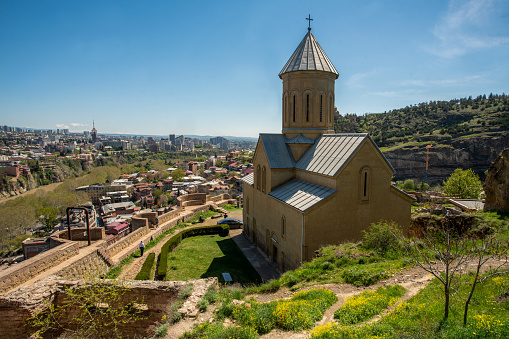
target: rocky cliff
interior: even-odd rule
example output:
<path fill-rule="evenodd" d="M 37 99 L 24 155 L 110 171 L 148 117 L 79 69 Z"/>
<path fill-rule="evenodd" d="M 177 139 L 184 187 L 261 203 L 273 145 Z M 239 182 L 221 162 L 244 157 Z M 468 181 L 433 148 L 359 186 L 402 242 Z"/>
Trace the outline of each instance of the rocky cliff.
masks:
<path fill-rule="evenodd" d="M 484 188 L 486 195 L 485 210 L 498 210 L 506 212 L 509 212 L 509 148 L 503 151 L 497 158 L 490 167 L 487 178 L 485 182 Z"/>
<path fill-rule="evenodd" d="M 495 136 L 484 136 L 464 138 L 459 138 L 451 140 L 446 143 L 441 143 L 430 148 L 429 159 L 428 184 L 431 186 L 438 184 L 442 184 L 442 181 L 448 178 L 456 168 L 472 169 L 484 180 L 486 171 L 492 163 L 509 144 L 509 132 L 504 134 Z M 414 179 L 418 182 L 424 181 L 425 176 L 426 156 L 426 145 L 414 146 L 404 146 L 383 152 L 385 156 L 389 161 L 396 171 L 394 180 Z"/>

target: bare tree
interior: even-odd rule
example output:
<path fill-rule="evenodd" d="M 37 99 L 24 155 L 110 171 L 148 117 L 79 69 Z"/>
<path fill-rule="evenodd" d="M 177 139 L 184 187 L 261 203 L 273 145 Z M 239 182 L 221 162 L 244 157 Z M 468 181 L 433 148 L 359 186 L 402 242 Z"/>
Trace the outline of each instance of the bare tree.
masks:
<path fill-rule="evenodd" d="M 496 231 L 487 235 L 483 232 L 477 233 L 473 231 L 459 228 L 451 219 L 445 217 L 438 220 L 435 225 L 428 224 L 419 233 L 420 237 L 405 237 L 402 232 L 391 231 L 401 241 L 404 253 L 418 266 L 438 279 L 444 287 L 444 319 L 448 319 L 451 292 L 458 290 L 452 286 L 454 281 L 458 274 L 464 273 L 470 265 L 475 271 L 474 278 L 468 296 L 465 300 L 463 324 L 466 325 L 469 304 L 477 285 L 498 274 L 509 273 L 509 262 L 507 245 L 497 240 Z M 488 263 L 494 263 L 495 267 L 490 267 L 488 273 L 481 278 L 483 267 Z"/>
<path fill-rule="evenodd" d="M 443 284 L 445 301 L 444 306 L 444 319 L 448 318 L 449 312 L 451 289 L 452 284 L 457 274 L 463 270 L 468 262 L 469 256 L 467 237 L 454 229 L 451 221 L 446 218 L 442 218 L 436 226 L 426 227 L 421 230 L 420 239 L 415 237 L 407 238 L 400 233 L 392 232 L 402 243 L 405 254 L 418 266 L 438 279 Z"/>
<path fill-rule="evenodd" d="M 509 273 L 508 249 L 506 245 L 496 239 L 492 233 L 491 235 L 477 239 L 471 239 L 471 252 L 470 254 L 475 264 L 475 274 L 466 302 L 465 300 L 463 326 L 467 326 L 467 320 L 468 308 L 475 289 L 477 285 L 496 275 Z M 480 278 L 483 266 L 488 263 L 492 263 L 496 266 L 490 268 L 487 274 Z"/>

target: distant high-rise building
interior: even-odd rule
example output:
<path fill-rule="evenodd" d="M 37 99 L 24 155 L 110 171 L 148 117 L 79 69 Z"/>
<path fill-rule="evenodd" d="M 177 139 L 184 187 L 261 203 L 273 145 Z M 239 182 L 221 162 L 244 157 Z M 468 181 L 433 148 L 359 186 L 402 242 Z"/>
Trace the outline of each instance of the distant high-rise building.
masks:
<path fill-rule="evenodd" d="M 171 143 L 171 145 L 175 145 L 175 134 L 170 134 L 169 137 L 169 139 Z"/>
<path fill-rule="evenodd" d="M 184 143 L 184 137 L 185 136 L 181 135 L 180 136 L 175 138 L 175 145 L 183 145 Z"/>
<path fill-rule="evenodd" d="M 221 149 L 225 150 L 228 149 L 228 141 L 226 138 L 220 137 L 216 137 L 214 138 L 210 138 L 210 143 Z"/>
<path fill-rule="evenodd" d="M 92 140 L 92 141 L 94 144 L 97 140 L 97 130 L 95 128 L 95 121 L 93 121 L 93 128 L 91 132 Z"/>

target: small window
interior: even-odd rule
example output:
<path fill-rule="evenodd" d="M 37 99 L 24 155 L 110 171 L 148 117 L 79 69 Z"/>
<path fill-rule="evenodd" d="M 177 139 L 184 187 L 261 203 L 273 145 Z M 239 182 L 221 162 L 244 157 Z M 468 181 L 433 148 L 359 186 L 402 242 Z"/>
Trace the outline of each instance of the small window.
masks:
<path fill-rule="evenodd" d="M 283 238 L 285 237 L 286 225 L 286 220 L 285 216 L 282 216 L 281 221 L 281 237 Z"/>
<path fill-rule="evenodd" d="M 319 118 L 321 123 L 322 121 L 322 116 L 323 116 L 322 114 L 323 110 L 322 112 L 323 106 L 323 97 L 324 96 L 320 95 L 320 107 Z"/>
<path fill-rule="evenodd" d="M 362 202 L 363 201 L 369 201 L 370 189 L 370 169 L 366 167 L 361 170 L 361 176 L 360 181 L 361 185 L 360 190 L 361 190 L 360 194 Z"/>
<path fill-rule="evenodd" d="M 309 94 L 307 94 L 306 99 L 307 100 L 306 105 L 306 120 L 308 123 L 309 119 Z"/>

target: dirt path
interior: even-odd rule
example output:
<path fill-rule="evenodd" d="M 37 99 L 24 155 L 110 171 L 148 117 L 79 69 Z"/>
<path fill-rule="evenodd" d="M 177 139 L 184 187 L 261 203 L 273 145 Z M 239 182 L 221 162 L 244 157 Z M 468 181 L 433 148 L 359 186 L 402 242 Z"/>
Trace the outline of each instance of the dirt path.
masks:
<path fill-rule="evenodd" d="M 1 198 L 0 201 L 0 205 L 3 203 L 16 198 L 20 197 L 25 196 L 39 192 L 49 192 L 57 188 L 63 182 L 59 182 L 57 183 L 53 183 L 48 185 L 40 186 L 36 188 L 17 195 L 5 198 Z"/>

